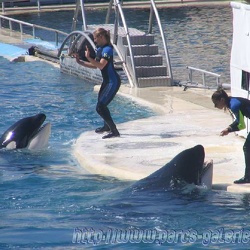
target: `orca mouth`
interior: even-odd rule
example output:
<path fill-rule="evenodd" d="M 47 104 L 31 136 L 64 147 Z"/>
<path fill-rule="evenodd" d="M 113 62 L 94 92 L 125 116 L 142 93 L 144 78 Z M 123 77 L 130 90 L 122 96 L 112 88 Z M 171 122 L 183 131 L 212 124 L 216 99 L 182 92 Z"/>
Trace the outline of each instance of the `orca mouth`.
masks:
<path fill-rule="evenodd" d="M 31 137 L 27 146 L 28 149 L 31 150 L 38 150 L 43 149 L 48 147 L 48 142 L 51 131 L 51 123 L 49 122 L 43 125 L 38 129 L 37 130 L 35 134 L 34 132 L 32 139 Z"/>
<path fill-rule="evenodd" d="M 209 160 L 211 161 L 207 161 L 203 163 L 203 166 L 200 173 L 199 178 L 199 183 L 200 181 L 199 185 L 204 185 L 208 187 L 209 189 L 212 188 L 212 183 L 213 167 L 213 160 Z"/>
<path fill-rule="evenodd" d="M 209 172 L 209 170 L 213 165 L 213 161 L 212 160 L 204 162 L 201 172 L 201 177 L 205 175 L 208 170 Z"/>
<path fill-rule="evenodd" d="M 41 124 L 41 126 L 34 131 L 31 137 L 31 139 L 32 139 L 38 135 L 46 126 L 48 123 L 44 123 L 46 124 Z"/>

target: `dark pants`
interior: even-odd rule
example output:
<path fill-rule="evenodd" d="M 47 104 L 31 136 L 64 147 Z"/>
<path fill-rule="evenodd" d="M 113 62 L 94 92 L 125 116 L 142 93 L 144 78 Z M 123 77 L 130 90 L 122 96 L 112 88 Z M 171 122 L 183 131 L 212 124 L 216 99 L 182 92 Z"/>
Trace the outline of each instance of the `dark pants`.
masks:
<path fill-rule="evenodd" d="M 245 158 L 245 178 L 249 180 L 250 180 L 250 133 L 249 133 L 245 142 L 243 146 L 243 150 Z"/>
<path fill-rule="evenodd" d="M 103 118 L 104 122 L 104 126 L 108 126 L 111 131 L 115 131 L 116 130 L 116 126 L 112 118 L 109 110 L 107 106 L 108 106 L 111 101 L 112 101 L 116 94 L 119 89 L 121 83 L 119 77 L 118 80 L 116 83 L 106 83 L 108 84 L 103 83 L 99 92 L 98 97 L 98 102 L 96 108 L 97 113 Z"/>

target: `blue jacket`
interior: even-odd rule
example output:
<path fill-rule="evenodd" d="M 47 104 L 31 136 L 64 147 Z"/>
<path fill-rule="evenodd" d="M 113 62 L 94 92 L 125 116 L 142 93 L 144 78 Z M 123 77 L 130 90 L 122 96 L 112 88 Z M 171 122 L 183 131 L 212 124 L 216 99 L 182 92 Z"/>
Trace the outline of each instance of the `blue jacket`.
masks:
<path fill-rule="evenodd" d="M 228 107 L 234 119 L 233 123 L 229 126 L 232 130 L 232 132 L 234 131 L 238 131 L 244 129 L 245 129 L 246 126 L 244 121 L 244 117 L 250 118 L 250 100 L 240 97 L 229 97 L 229 100 Z"/>

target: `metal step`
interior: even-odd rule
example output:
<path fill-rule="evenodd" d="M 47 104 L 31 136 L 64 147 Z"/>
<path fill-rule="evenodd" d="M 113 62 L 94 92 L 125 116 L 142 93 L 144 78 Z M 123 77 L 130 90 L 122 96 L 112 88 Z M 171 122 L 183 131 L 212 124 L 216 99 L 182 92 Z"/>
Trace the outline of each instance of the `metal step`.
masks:
<path fill-rule="evenodd" d="M 172 82 L 171 83 L 171 78 L 166 76 L 159 76 L 157 77 L 149 77 L 145 78 L 141 77 L 138 78 L 138 87 L 142 88 L 144 87 L 148 87 L 165 86 L 171 86 Z"/>
<path fill-rule="evenodd" d="M 130 36 L 130 40 L 131 44 L 136 45 L 155 44 L 154 43 L 154 35 L 150 34 L 146 34 L 142 35 L 136 35 Z M 123 45 L 128 45 L 127 41 L 126 36 L 122 36 L 121 39 L 122 39 L 121 41 Z"/>
<path fill-rule="evenodd" d="M 142 55 L 134 56 L 134 61 L 136 66 L 154 66 L 161 65 L 163 64 L 163 60 L 162 56 L 158 54 L 159 55 Z M 130 61 L 131 61 L 130 56 L 129 56 L 126 58 Z"/>
<path fill-rule="evenodd" d="M 132 48 L 134 56 L 139 55 L 157 55 L 158 53 L 158 46 L 155 44 L 150 45 L 152 44 L 147 45 L 149 44 L 145 44 L 143 45 L 132 45 Z M 124 47 L 127 48 L 127 53 L 128 57 L 130 55 L 129 50 L 127 46 Z"/>
<path fill-rule="evenodd" d="M 166 66 L 160 65 L 162 66 L 149 66 L 137 67 L 135 68 L 137 77 L 149 77 L 162 76 L 166 76 L 167 74 L 167 70 Z"/>

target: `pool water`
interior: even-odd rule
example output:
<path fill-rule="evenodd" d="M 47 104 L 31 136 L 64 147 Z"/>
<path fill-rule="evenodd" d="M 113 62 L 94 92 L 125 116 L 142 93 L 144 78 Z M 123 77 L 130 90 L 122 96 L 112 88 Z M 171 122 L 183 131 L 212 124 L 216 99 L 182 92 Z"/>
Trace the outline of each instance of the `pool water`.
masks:
<path fill-rule="evenodd" d="M 190 185 L 178 190 L 169 190 L 164 192 L 146 191 L 132 191 L 129 187 L 133 182 L 121 181 L 114 178 L 89 174 L 78 164 L 72 154 L 72 146 L 79 135 L 84 131 L 93 130 L 100 125 L 100 119 L 95 110 L 97 93 L 93 91 L 93 84 L 83 80 L 60 73 L 59 69 L 43 62 L 12 63 L 0 56 L 0 80 L 1 110 L 0 131 L 4 132 L 8 127 L 21 118 L 43 112 L 47 115 L 47 121 L 52 122 L 52 131 L 48 149 L 36 152 L 24 150 L 0 150 L 0 229 L 0 249 L 148 249 L 247 249 L 250 241 L 250 194 L 235 194 L 217 190 L 208 190 Z M 155 114 L 149 109 L 117 95 L 110 107 L 115 120 L 118 124 L 126 121 L 149 117 Z M 198 23 L 206 16 L 217 16 L 215 26 L 219 28 L 223 21 L 228 22 L 224 15 L 215 8 L 206 9 L 207 13 L 201 9 L 180 9 L 180 17 L 172 10 L 184 28 L 181 19 L 186 18 L 190 21 L 196 19 Z M 38 15 L 22 15 L 23 19 L 42 20 L 47 20 L 42 25 L 49 26 L 53 19 L 48 13 Z M 223 58 L 228 52 L 222 45 L 224 55 L 209 58 L 209 65 L 218 65 L 217 57 Z M 219 69 L 227 74 L 225 61 Z M 186 29 L 178 37 L 186 38 Z M 193 16 L 189 13 L 193 11 L 197 14 Z M 231 10 L 225 9 L 229 16 Z M 215 43 L 220 47 L 215 38 Z M 181 58 L 180 54 L 175 56 Z"/>

